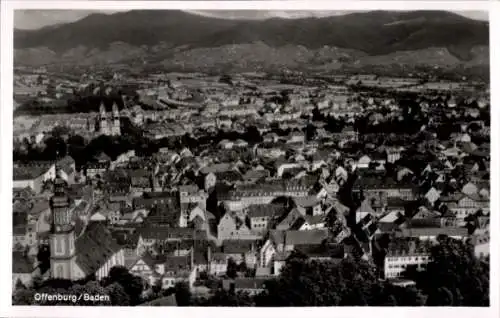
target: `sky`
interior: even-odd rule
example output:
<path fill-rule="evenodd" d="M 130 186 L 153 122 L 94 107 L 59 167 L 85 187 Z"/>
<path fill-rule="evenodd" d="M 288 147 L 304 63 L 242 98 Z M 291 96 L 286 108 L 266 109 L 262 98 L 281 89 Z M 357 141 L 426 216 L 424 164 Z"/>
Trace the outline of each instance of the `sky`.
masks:
<path fill-rule="evenodd" d="M 14 27 L 20 29 L 37 29 L 43 27 L 57 24 L 74 22 L 96 12 L 111 14 L 117 11 L 81 10 L 17 10 L 14 14 Z M 258 10 L 206 10 L 204 11 L 189 11 L 189 12 L 205 16 L 232 19 L 264 19 L 276 17 L 285 18 L 320 17 L 345 14 L 351 11 L 280 11 Z M 488 20 L 488 13 L 484 11 L 466 11 L 458 12 L 454 12 L 473 19 L 484 20 Z"/>

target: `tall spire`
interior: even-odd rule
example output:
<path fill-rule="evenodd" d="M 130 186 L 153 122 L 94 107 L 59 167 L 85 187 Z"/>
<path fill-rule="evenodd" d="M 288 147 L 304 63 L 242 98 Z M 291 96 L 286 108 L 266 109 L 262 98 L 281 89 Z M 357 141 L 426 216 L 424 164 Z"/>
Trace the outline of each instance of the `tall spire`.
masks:
<path fill-rule="evenodd" d="M 65 191 L 64 190 L 65 184 L 63 179 L 62 178 L 60 168 L 58 164 L 59 158 L 59 151 L 56 151 L 56 159 L 54 165 L 55 174 L 54 183 L 54 192 L 55 196 L 63 196 Z"/>

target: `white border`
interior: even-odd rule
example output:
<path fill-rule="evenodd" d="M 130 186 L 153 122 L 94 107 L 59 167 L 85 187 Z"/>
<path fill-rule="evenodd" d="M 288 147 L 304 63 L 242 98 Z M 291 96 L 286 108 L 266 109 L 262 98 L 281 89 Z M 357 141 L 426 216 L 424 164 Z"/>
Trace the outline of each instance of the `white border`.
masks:
<path fill-rule="evenodd" d="M 238 9 L 253 10 L 312 10 L 316 11 L 323 10 L 409 10 L 426 9 L 430 10 L 481 11 L 488 11 L 490 7 L 490 2 L 486 1 L 441 1 L 437 0 L 429 1 L 355 1 L 274 1 L 130 1 L 126 0 L 122 1 L 73 1 L 54 0 L 50 1 L 30 0 L 17 0 L 11 1 L 7 0 L 8 6 L 14 9 L 87 9 L 112 10 L 135 9 L 158 9 L 199 10 L 215 9 L 222 10 L 234 10 Z"/>
<path fill-rule="evenodd" d="M 492 213 L 491 226 L 491 291 L 489 308 L 406 308 L 402 307 L 380 308 L 367 307 L 301 308 L 244 308 L 240 309 L 236 308 L 122 307 L 12 307 L 11 302 L 11 241 L 12 159 L 12 121 L 13 45 L 12 41 L 13 19 L 13 9 L 92 9 L 96 10 L 157 9 L 205 10 L 209 9 L 228 10 L 242 9 L 251 10 L 261 9 L 268 10 L 415 10 L 419 9 L 434 10 L 452 10 L 456 11 L 479 10 L 490 11 L 491 87 L 500 87 L 500 3 L 480 1 L 317 1 L 312 5 L 311 1 L 220 1 L 216 2 L 194 1 L 174 1 L 170 2 L 150 1 L 40 1 L 5 0 L 1 2 L 1 77 L 2 101 L 0 109 L 1 152 L 0 159 L 0 198 L 5 207 L 4 219 L 0 223 L 1 230 L 0 251 L 4 256 L 0 266 L 0 317 L 110 317 L 119 310 L 121 315 L 129 317 L 140 316 L 196 316 L 243 317 L 270 316 L 302 317 L 306 314 L 328 317 L 390 317 L 394 316 L 422 318 L 433 317 L 500 317 L 498 306 L 499 301 L 498 256 L 498 234 L 496 230 L 500 228 L 498 213 L 500 209 L 499 196 L 500 192 L 499 143 L 499 110 L 492 106 L 491 111 L 492 120 L 491 129 L 491 191 L 492 195 L 491 206 Z M 493 88 L 491 94 L 491 105 L 500 104 L 500 94 Z"/>

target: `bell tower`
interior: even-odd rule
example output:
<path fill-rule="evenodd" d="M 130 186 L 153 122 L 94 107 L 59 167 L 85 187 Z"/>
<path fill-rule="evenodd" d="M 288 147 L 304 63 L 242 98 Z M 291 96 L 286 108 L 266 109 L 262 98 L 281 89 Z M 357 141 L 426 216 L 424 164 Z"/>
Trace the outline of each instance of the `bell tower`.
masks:
<path fill-rule="evenodd" d="M 72 279 L 74 275 L 75 259 L 76 255 L 75 250 L 75 240 L 74 225 L 71 211 L 69 206 L 70 202 L 68 197 L 65 192 L 65 184 L 61 176 L 58 168 L 56 165 L 56 177 L 54 181 L 54 194 L 50 200 L 50 206 L 52 217 L 50 241 L 50 272 L 52 278 L 63 279 Z"/>
<path fill-rule="evenodd" d="M 112 131 L 112 135 L 119 135 L 121 134 L 120 127 L 120 114 L 118 108 L 118 106 L 114 102 L 112 109 L 113 122 Z"/>
<path fill-rule="evenodd" d="M 106 110 L 104 104 L 105 103 L 101 103 L 100 108 L 99 123 L 100 133 L 105 135 L 109 135 L 109 130 L 107 116 Z"/>

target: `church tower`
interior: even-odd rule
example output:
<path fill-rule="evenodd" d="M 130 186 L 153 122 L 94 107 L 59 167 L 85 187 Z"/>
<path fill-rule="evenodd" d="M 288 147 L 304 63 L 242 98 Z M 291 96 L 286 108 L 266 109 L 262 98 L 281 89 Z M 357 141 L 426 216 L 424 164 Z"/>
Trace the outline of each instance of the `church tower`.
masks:
<path fill-rule="evenodd" d="M 65 185 L 63 180 L 60 175 L 60 172 L 56 166 L 56 177 L 54 181 L 54 194 L 50 200 L 50 206 L 52 217 L 50 240 L 50 272 L 52 278 L 63 279 L 72 279 L 75 265 L 75 260 L 76 256 L 75 249 L 75 238 L 74 225 L 71 211 L 69 206 L 70 202 L 68 197 L 65 192 Z"/>
<path fill-rule="evenodd" d="M 99 123 L 100 133 L 105 135 L 109 135 L 109 129 L 108 125 L 106 109 L 105 108 L 104 103 L 101 103 L 100 108 Z"/>
<path fill-rule="evenodd" d="M 116 103 L 114 103 L 112 109 L 113 123 L 111 135 L 119 135 L 121 134 L 120 121 L 120 114 L 117 106 Z"/>

